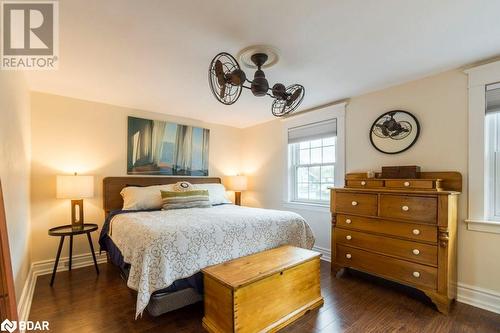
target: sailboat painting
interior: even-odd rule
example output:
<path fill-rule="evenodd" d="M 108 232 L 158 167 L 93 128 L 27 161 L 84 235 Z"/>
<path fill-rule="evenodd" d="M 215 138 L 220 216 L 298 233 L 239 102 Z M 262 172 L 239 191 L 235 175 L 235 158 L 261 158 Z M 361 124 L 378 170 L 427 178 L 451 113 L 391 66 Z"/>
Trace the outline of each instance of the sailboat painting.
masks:
<path fill-rule="evenodd" d="M 143 119 L 128 116 L 128 131 L 127 174 L 156 175 L 208 176 L 209 140 L 210 130 L 202 128 L 184 125 L 163 121 Z"/>

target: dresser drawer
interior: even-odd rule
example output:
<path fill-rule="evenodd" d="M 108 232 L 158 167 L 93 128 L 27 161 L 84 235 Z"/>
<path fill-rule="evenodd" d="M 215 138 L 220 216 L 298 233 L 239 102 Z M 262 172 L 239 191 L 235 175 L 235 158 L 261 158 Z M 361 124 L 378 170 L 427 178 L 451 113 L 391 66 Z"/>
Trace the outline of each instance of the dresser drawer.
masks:
<path fill-rule="evenodd" d="M 382 194 L 380 197 L 380 216 L 384 217 L 409 220 L 437 224 L 437 197 L 426 197 Z"/>
<path fill-rule="evenodd" d="M 353 216 L 341 214 L 338 214 L 336 223 L 338 227 L 346 228 L 355 230 L 372 232 L 387 235 L 407 238 L 407 239 L 424 241 L 437 243 L 437 227 L 433 226 L 401 222 L 388 221 L 384 220 Z"/>
<path fill-rule="evenodd" d="M 339 212 L 366 215 L 377 215 L 378 206 L 377 205 L 377 195 L 375 194 L 354 193 L 340 192 L 335 192 L 335 211 Z"/>
<path fill-rule="evenodd" d="M 360 248 L 405 259 L 424 264 L 433 265 L 437 265 L 437 246 L 424 244 L 416 242 L 408 241 L 382 236 L 365 233 L 341 228 L 335 228 L 334 235 L 336 243 Z"/>
<path fill-rule="evenodd" d="M 389 188 L 414 189 L 433 189 L 435 188 L 433 180 L 418 180 L 403 179 L 399 180 L 386 180 L 385 183 L 385 187 Z"/>
<path fill-rule="evenodd" d="M 432 267 L 414 263 L 377 254 L 362 250 L 340 245 L 336 246 L 335 260 L 337 264 L 346 267 L 350 267 L 397 281 L 434 290 L 437 290 L 437 269 Z"/>
<path fill-rule="evenodd" d="M 380 188 L 384 187 L 384 181 L 380 180 L 347 180 L 346 183 L 347 187 L 364 188 Z"/>

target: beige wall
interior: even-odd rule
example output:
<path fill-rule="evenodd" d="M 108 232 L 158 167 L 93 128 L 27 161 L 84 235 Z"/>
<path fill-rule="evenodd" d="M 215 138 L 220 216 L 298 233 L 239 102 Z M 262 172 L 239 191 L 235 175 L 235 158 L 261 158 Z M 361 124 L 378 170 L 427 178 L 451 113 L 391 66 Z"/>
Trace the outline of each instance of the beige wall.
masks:
<path fill-rule="evenodd" d="M 126 151 L 127 115 L 170 121 L 209 128 L 211 132 L 210 142 L 209 171 L 211 176 L 233 175 L 239 172 L 240 130 L 235 128 L 149 112 L 40 93 L 31 93 L 32 121 L 32 260 L 37 261 L 54 258 L 58 240 L 47 236 L 47 229 L 53 226 L 70 223 L 70 205 L 69 200 L 56 199 L 56 175 L 76 172 L 96 176 L 95 184 L 96 194 L 94 198 L 85 200 L 85 221 L 102 224 L 104 217 L 102 207 L 102 179 L 107 176 L 126 176 Z M 78 237 L 75 241 L 74 254 L 90 252 L 85 237 Z M 67 257 L 67 243 L 63 255 Z M 98 235 L 94 234 L 95 242 Z"/>
<path fill-rule="evenodd" d="M 500 266 L 497 261 L 500 248 L 499 235 L 468 231 L 463 221 L 466 217 L 467 203 L 467 76 L 458 70 L 444 73 L 353 98 L 349 102 L 346 112 L 346 172 L 377 170 L 384 165 L 419 165 L 425 170 L 455 170 L 461 172 L 464 178 L 464 192 L 460 198 L 458 254 L 459 282 L 500 292 Z M 244 194 L 243 203 L 250 205 L 275 208 L 282 208 L 283 179 L 285 150 L 282 135 L 282 122 L 276 120 L 243 130 L 243 168 L 251 179 L 252 190 Z M 420 121 L 422 129 L 421 136 L 416 145 L 406 152 L 395 155 L 385 155 L 372 148 L 368 134 L 372 122 L 382 113 L 392 109 L 403 109 L 414 113 Z M 330 222 L 328 214 L 314 211 L 297 211 L 309 220 L 317 237 L 317 246 L 329 249 Z"/>
<path fill-rule="evenodd" d="M 17 72 L 0 71 L 0 178 L 2 182 L 12 263 L 15 282 L 16 295 L 18 302 L 30 268 L 30 245 L 29 241 L 30 227 L 30 205 L 29 201 L 30 181 L 30 116 L 29 93 L 23 75 Z"/>

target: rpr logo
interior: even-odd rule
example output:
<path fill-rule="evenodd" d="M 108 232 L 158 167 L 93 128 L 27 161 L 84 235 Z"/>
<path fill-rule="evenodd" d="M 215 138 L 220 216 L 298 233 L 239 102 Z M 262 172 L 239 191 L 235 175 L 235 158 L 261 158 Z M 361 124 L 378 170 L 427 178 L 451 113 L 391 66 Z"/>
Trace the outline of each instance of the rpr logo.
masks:
<path fill-rule="evenodd" d="M 17 322 L 6 319 L 0 324 L 0 331 L 6 331 L 11 333 L 18 329 L 21 331 L 49 331 L 49 321 L 21 321 Z"/>
<path fill-rule="evenodd" d="M 1 2 L 2 16 L 2 44 L 2 57 L 0 65 L 1 69 L 8 69 L 12 70 L 19 69 L 25 70 L 28 69 L 56 69 L 58 60 L 58 1 L 22 1 L 6 0 Z"/>
<path fill-rule="evenodd" d="M 7 319 L 5 319 L 0 325 L 0 330 L 3 331 L 7 331 L 11 333 L 15 331 L 17 328 L 17 322 L 15 321 L 11 321 Z"/>

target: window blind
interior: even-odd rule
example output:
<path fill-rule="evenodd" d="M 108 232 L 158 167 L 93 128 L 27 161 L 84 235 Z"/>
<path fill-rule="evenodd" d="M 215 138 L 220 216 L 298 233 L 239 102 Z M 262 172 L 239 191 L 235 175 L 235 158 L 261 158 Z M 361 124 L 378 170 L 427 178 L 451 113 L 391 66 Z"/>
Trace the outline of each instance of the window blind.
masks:
<path fill-rule="evenodd" d="M 335 118 L 327 120 L 295 127 L 288 129 L 288 142 L 289 144 L 302 142 L 307 141 L 320 139 L 328 137 L 332 137 L 337 135 L 337 122 Z"/>
<path fill-rule="evenodd" d="M 497 84 L 492 84 L 487 86 L 486 89 L 486 113 L 489 113 L 500 112 L 500 83 L 495 83 Z"/>

